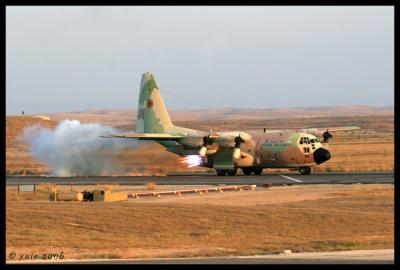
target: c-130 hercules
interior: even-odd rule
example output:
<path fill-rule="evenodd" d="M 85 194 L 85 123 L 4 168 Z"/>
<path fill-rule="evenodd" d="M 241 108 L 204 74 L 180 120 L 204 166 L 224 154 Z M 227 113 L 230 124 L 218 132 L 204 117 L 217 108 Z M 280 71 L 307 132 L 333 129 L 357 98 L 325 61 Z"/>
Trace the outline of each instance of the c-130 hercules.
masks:
<path fill-rule="evenodd" d="M 136 128 L 136 133 L 119 134 L 100 136 L 106 138 L 124 138 L 155 141 L 165 147 L 168 151 L 183 157 L 182 161 L 191 167 L 201 166 L 215 169 L 218 175 L 235 175 L 240 167 L 245 175 L 255 174 L 260 175 L 264 168 L 287 168 L 298 169 L 301 174 L 310 174 L 312 166 L 318 165 L 330 159 L 330 152 L 324 148 L 321 142 L 315 135 L 323 135 L 323 143 L 328 141 L 332 135 L 328 130 L 315 128 L 303 129 L 299 131 L 266 130 L 254 133 L 239 131 L 217 132 L 205 132 L 173 125 L 153 75 L 149 72 L 142 74 Z M 343 127 L 339 128 L 329 128 L 330 131 L 334 131 L 358 129 L 358 127 Z"/>

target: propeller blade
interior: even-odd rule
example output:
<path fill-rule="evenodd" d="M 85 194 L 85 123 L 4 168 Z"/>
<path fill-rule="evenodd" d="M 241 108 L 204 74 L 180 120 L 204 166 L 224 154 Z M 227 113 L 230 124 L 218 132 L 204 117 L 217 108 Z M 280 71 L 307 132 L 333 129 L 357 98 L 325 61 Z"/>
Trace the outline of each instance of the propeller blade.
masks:
<path fill-rule="evenodd" d="M 235 137 L 235 148 L 240 148 L 240 144 L 244 142 L 246 142 L 240 137 L 240 133 L 239 136 Z"/>
<path fill-rule="evenodd" d="M 323 135 L 323 139 L 322 143 L 328 143 L 330 138 L 331 138 L 333 137 L 331 133 L 329 133 L 329 129 L 326 129 L 328 130 L 324 132 Z"/>
<path fill-rule="evenodd" d="M 237 160 L 240 159 L 241 155 L 241 153 L 240 148 L 234 148 L 233 153 L 233 159 Z"/>
<path fill-rule="evenodd" d="M 207 148 L 206 146 L 202 146 L 199 151 L 199 155 L 202 157 L 205 157 L 206 156 Z"/>
<path fill-rule="evenodd" d="M 199 151 L 199 155 L 202 157 L 205 157 L 207 152 L 207 146 L 212 144 L 214 141 L 215 140 L 210 137 L 210 132 L 208 135 L 203 137 L 203 144 Z M 210 131 L 211 133 L 211 130 Z"/>
<path fill-rule="evenodd" d="M 241 143 L 242 143 L 246 142 L 241 138 L 240 133 L 239 136 L 235 137 L 235 147 L 233 153 L 233 159 L 238 160 L 236 159 L 240 159 L 241 154 L 240 147 Z"/>

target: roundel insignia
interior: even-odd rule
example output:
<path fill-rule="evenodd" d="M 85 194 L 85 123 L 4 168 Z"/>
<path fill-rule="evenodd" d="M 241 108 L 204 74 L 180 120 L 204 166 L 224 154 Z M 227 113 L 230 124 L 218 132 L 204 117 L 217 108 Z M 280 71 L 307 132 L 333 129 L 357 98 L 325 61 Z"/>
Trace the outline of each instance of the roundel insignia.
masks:
<path fill-rule="evenodd" d="M 147 99 L 147 100 L 146 104 L 147 108 L 151 109 L 152 108 L 154 103 L 152 99 L 151 98 Z"/>

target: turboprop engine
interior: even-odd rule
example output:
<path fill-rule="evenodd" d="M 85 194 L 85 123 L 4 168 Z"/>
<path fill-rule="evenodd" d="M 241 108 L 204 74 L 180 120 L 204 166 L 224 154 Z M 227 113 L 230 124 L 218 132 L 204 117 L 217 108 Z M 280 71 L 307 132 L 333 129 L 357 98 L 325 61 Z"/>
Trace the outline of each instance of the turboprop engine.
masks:
<path fill-rule="evenodd" d="M 186 150 L 191 152 L 192 155 L 196 153 L 198 153 L 199 156 L 203 158 L 207 156 L 208 155 L 215 153 L 218 149 L 218 145 L 213 145 L 215 139 L 219 135 L 209 134 L 205 136 L 198 134 L 190 134 L 190 135 L 184 138 L 179 140 L 179 143 L 183 145 Z M 198 149 L 200 146 L 200 152 Z"/>
<path fill-rule="evenodd" d="M 202 157 L 206 157 L 207 154 L 211 154 L 216 152 L 216 149 L 209 149 L 214 142 L 215 142 L 215 138 L 213 138 L 210 134 L 208 135 L 203 137 L 203 143 L 199 151 L 199 155 Z"/>
<path fill-rule="evenodd" d="M 203 143 L 199 151 L 199 155 L 202 157 L 205 157 L 210 154 L 213 154 L 218 151 L 219 148 L 233 148 L 232 157 L 235 160 L 239 160 L 241 157 L 241 149 L 240 151 L 241 144 L 251 140 L 251 136 L 249 134 L 242 132 L 222 132 L 217 134 L 210 134 L 203 137 Z"/>
<path fill-rule="evenodd" d="M 239 136 L 235 137 L 235 147 L 233 151 L 233 159 L 236 160 L 240 159 L 241 155 L 240 145 L 245 142 L 241 137 L 239 132 Z"/>

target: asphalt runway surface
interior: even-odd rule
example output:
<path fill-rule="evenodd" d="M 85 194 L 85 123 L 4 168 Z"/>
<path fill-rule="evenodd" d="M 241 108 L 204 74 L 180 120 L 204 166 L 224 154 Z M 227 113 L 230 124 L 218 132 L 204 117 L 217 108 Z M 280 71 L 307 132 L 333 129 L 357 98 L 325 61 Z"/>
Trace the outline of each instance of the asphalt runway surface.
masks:
<path fill-rule="evenodd" d="M 301 175 L 297 173 L 278 173 L 255 175 L 218 176 L 215 174 L 176 174 L 165 176 L 122 176 L 114 177 L 108 176 L 72 177 L 56 177 L 34 176 L 6 176 L 6 185 L 36 184 L 45 183 L 55 183 L 59 185 L 68 185 L 72 184 L 77 185 L 104 184 L 137 185 L 144 185 L 149 182 L 154 182 L 158 185 L 250 185 L 248 184 L 263 185 L 269 184 L 276 185 L 293 185 L 316 184 L 348 184 L 361 183 L 365 184 L 372 183 L 394 183 L 394 172 L 375 172 L 373 173 L 367 172 L 365 173 L 316 173 L 308 175 Z"/>

